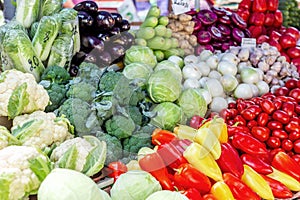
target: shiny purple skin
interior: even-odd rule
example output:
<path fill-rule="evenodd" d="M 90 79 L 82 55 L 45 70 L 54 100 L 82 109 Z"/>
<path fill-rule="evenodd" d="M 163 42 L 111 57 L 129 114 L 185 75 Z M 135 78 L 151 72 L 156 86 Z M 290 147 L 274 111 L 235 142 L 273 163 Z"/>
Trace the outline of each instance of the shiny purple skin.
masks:
<path fill-rule="evenodd" d="M 210 9 L 212 9 L 212 11 L 220 17 L 226 15 L 227 12 L 226 9 L 225 9 L 221 7 L 214 6 Z"/>
<path fill-rule="evenodd" d="M 101 53 L 104 49 L 104 42 L 96 37 L 92 36 L 82 36 L 81 39 L 81 45 L 85 48 L 89 50 L 93 50 L 91 49 L 97 48 Z"/>
<path fill-rule="evenodd" d="M 110 35 L 107 33 L 99 33 L 97 36 L 97 38 L 105 42 L 108 41 L 110 41 Z"/>
<path fill-rule="evenodd" d="M 208 30 L 211 35 L 212 38 L 216 40 L 221 40 L 222 36 L 222 34 L 218 28 L 213 25 L 213 26 L 208 27 Z"/>
<path fill-rule="evenodd" d="M 247 28 L 247 23 L 236 13 L 232 13 L 231 18 L 231 19 L 236 26 L 241 29 L 243 29 Z"/>
<path fill-rule="evenodd" d="M 82 1 L 84 2 L 77 3 L 73 8 L 74 10 L 79 11 L 83 11 L 91 15 L 93 15 L 97 14 L 98 10 L 98 6 L 96 2 L 92 1 Z"/>
<path fill-rule="evenodd" d="M 208 26 L 206 25 L 210 25 L 216 22 L 218 18 L 218 16 L 213 12 L 209 10 L 200 10 L 198 14 L 197 13 L 197 18 L 203 23 L 201 24 Z"/>
<path fill-rule="evenodd" d="M 199 31 L 197 35 L 197 40 L 199 44 L 207 44 L 211 41 L 211 37 L 212 38 L 210 33 L 207 31 Z"/>
<path fill-rule="evenodd" d="M 235 42 L 236 40 L 237 43 L 241 43 L 243 37 L 244 39 L 245 35 L 243 31 L 237 28 L 234 28 L 232 31 L 232 36 Z"/>
<path fill-rule="evenodd" d="M 197 10 L 193 9 L 191 9 L 191 10 L 185 13 L 186 14 L 193 16 L 197 15 Z"/>
<path fill-rule="evenodd" d="M 95 27 L 101 30 L 110 30 L 113 26 L 114 28 L 115 22 L 115 21 L 111 14 L 109 12 L 105 11 L 99 11 L 97 14 L 96 18 L 95 19 Z"/>
<path fill-rule="evenodd" d="M 223 43 L 221 47 L 221 50 L 224 51 L 228 50 L 230 47 L 230 43 Z"/>
<path fill-rule="evenodd" d="M 130 22 L 129 24 L 128 20 L 123 19 L 120 25 L 119 24 L 119 28 L 122 30 L 120 31 L 128 31 L 130 28 Z"/>
<path fill-rule="evenodd" d="M 121 24 L 123 19 L 121 15 L 122 14 L 116 13 L 111 13 L 112 17 L 114 18 L 115 22 L 116 25 L 120 25 Z"/>
<path fill-rule="evenodd" d="M 103 52 L 100 54 L 99 53 L 98 60 L 99 63 L 97 64 L 101 66 L 106 66 L 111 64 L 112 60 L 112 58 L 110 54 L 108 53 L 110 52 L 105 51 Z"/>
<path fill-rule="evenodd" d="M 94 23 L 94 19 L 91 15 L 84 11 L 78 11 L 77 16 L 78 16 L 79 24 L 80 29 L 83 30 L 87 29 L 92 27 Z"/>
<path fill-rule="evenodd" d="M 232 23 L 230 17 L 226 15 L 224 16 L 223 16 L 219 18 L 218 19 L 219 22 L 225 24 L 230 25 Z"/>
<path fill-rule="evenodd" d="M 199 31 L 201 29 L 202 25 L 201 21 L 198 19 L 196 18 L 192 20 L 195 22 L 194 28 L 194 31 Z"/>
<path fill-rule="evenodd" d="M 107 48 L 109 48 L 108 50 L 111 56 L 113 62 L 115 59 L 119 59 L 118 58 L 123 56 L 124 55 L 126 50 L 125 50 L 124 46 L 123 46 L 119 44 L 112 44 Z"/>
<path fill-rule="evenodd" d="M 231 34 L 231 30 L 227 25 L 223 24 L 218 24 L 217 27 L 223 36 L 227 36 Z"/>

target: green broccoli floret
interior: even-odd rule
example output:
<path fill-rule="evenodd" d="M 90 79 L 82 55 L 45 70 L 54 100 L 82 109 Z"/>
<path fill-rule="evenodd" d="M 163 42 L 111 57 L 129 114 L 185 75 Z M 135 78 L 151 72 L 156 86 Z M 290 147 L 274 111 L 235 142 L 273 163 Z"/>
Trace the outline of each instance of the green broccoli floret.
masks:
<path fill-rule="evenodd" d="M 92 85 L 86 82 L 81 82 L 70 85 L 70 86 L 66 94 L 67 97 L 70 98 L 78 98 L 84 101 L 89 102 L 93 101 L 94 97 L 95 99 L 97 89 Z"/>
<path fill-rule="evenodd" d="M 113 117 L 105 122 L 105 126 L 107 133 L 116 137 L 119 139 L 121 139 L 130 137 L 135 129 L 135 125 L 132 119 L 130 118 L 128 118 L 122 115 L 113 115 Z"/>
<path fill-rule="evenodd" d="M 92 63 L 82 62 L 79 67 L 79 71 L 78 74 L 76 78 L 79 77 L 81 81 L 87 82 L 88 83 L 92 85 L 96 88 L 98 87 L 99 81 L 102 74 L 103 73 L 101 69 L 96 65 Z"/>
<path fill-rule="evenodd" d="M 57 110 L 57 115 L 60 116 L 64 115 L 67 119 L 68 118 L 71 123 L 75 128 L 75 133 L 79 136 L 81 136 L 96 133 L 96 131 L 102 130 L 101 129 L 102 121 L 97 118 L 95 110 L 92 110 L 90 104 L 78 98 L 68 98 Z"/>
<path fill-rule="evenodd" d="M 95 108 L 97 112 L 97 116 L 104 121 L 108 119 L 113 115 L 113 111 L 114 109 L 113 107 L 114 105 L 112 101 L 112 96 L 110 95 L 108 96 L 104 96 L 100 98 L 101 99 L 92 103 L 93 107 Z"/>
<path fill-rule="evenodd" d="M 100 131 L 96 133 L 96 136 L 99 140 L 104 141 L 106 142 L 107 146 L 107 154 L 105 163 L 106 165 L 112 162 L 117 161 L 122 158 L 123 152 L 121 143 L 119 139 L 106 133 L 100 132 Z"/>
<path fill-rule="evenodd" d="M 112 92 L 115 88 L 115 86 L 119 84 L 120 80 L 125 79 L 126 79 L 124 75 L 121 72 L 109 71 L 105 73 L 104 73 L 100 79 L 99 86 L 100 91 L 107 92 Z"/>
<path fill-rule="evenodd" d="M 141 128 L 141 129 L 133 133 L 133 134 L 131 137 L 127 138 L 123 141 L 123 152 L 124 156 L 128 156 L 132 155 L 137 154 L 140 148 L 144 147 L 148 147 L 152 148 L 153 147 L 152 143 L 151 138 L 152 133 L 155 128 L 155 127 L 151 125 L 148 125 Z"/>
<path fill-rule="evenodd" d="M 141 126 L 142 124 L 142 114 L 139 109 L 138 107 L 133 106 L 129 106 L 128 109 L 128 113 L 130 117 L 134 122 L 137 125 Z"/>
<path fill-rule="evenodd" d="M 55 83 L 51 83 L 49 87 L 45 88 L 47 91 L 50 98 L 50 100 L 51 104 L 46 107 L 45 110 L 47 112 L 51 112 L 58 108 L 65 100 L 66 98 L 66 94 L 67 90 L 65 86 L 66 85 L 62 85 Z"/>
<path fill-rule="evenodd" d="M 44 71 L 41 77 L 41 80 L 48 80 L 52 83 L 63 84 L 69 83 L 67 82 L 71 79 L 70 75 L 67 70 L 62 67 L 58 66 L 48 66 Z"/>

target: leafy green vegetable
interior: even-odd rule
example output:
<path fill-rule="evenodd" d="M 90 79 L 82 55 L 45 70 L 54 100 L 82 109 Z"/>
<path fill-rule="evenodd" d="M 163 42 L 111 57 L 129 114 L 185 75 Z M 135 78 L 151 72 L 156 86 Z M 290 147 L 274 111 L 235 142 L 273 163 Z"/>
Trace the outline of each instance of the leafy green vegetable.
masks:
<path fill-rule="evenodd" d="M 77 79 L 79 78 L 81 81 L 86 82 L 92 85 L 96 88 L 98 88 L 99 81 L 102 74 L 102 70 L 96 65 L 91 63 L 83 62 L 82 62 L 79 67 L 79 69 L 78 76 L 75 78 Z"/>
<path fill-rule="evenodd" d="M 9 99 L 8 106 L 8 116 L 11 120 L 12 119 L 19 115 L 23 112 L 25 107 L 29 104 L 29 95 L 27 91 L 26 92 L 27 87 L 27 83 L 23 83 L 15 89 Z"/>
<path fill-rule="evenodd" d="M 50 83 L 64 84 L 68 83 L 68 82 L 71 78 L 67 70 L 66 69 L 59 66 L 48 66 L 44 71 L 41 77 L 41 80 L 47 80 L 52 82 Z"/>
<path fill-rule="evenodd" d="M 29 32 L 29 36 L 32 40 L 33 39 L 36 33 L 39 23 L 40 22 L 34 22 L 31 26 Z"/>
<path fill-rule="evenodd" d="M 16 0 L 16 13 L 15 11 L 16 20 L 20 22 L 25 28 L 29 28 L 33 22 L 37 21 L 39 14 L 41 3 L 41 1 L 39 0 Z"/>
<path fill-rule="evenodd" d="M 63 1 L 61 0 L 44 0 L 42 3 L 40 13 L 40 18 L 44 16 L 49 16 L 57 13 L 62 9 Z"/>
<path fill-rule="evenodd" d="M 153 193 L 157 191 L 161 191 L 162 190 L 161 186 L 157 180 L 149 173 L 144 171 L 129 171 L 125 173 L 119 176 L 119 177 L 114 184 L 110 192 L 112 200 L 118 200 L 122 199 L 131 200 L 140 200 L 145 199 Z"/>
<path fill-rule="evenodd" d="M 88 83 L 84 82 L 80 82 L 75 84 L 70 85 L 70 86 L 66 94 L 67 97 L 70 98 L 78 98 L 84 101 L 88 102 L 92 102 L 96 95 L 96 92 L 97 88 L 96 88 L 92 85 Z"/>
<path fill-rule="evenodd" d="M 145 199 L 148 200 L 156 200 L 160 199 L 167 200 L 186 200 L 190 199 L 188 198 L 184 195 L 179 192 L 175 191 L 165 190 L 161 190 L 163 191 L 159 191 L 152 194 L 147 198 Z"/>
<path fill-rule="evenodd" d="M 125 79 L 123 78 L 125 77 L 121 72 L 109 71 L 105 73 L 104 73 L 102 77 L 100 78 L 99 87 L 100 91 L 108 92 L 112 92 L 121 79 Z"/>
<path fill-rule="evenodd" d="M 147 64 L 153 68 L 156 66 L 157 62 L 156 57 L 153 52 L 149 47 L 143 46 L 134 46 L 136 45 L 132 46 L 128 49 L 127 50 L 125 54 L 125 58 L 124 61 L 125 65 L 128 65 L 132 63 L 142 63 Z"/>
<path fill-rule="evenodd" d="M 37 54 L 42 61 L 45 61 L 48 57 L 51 50 L 52 45 L 59 32 L 61 24 L 59 19 L 58 17 L 50 16 L 45 16 L 43 17 L 42 17 L 39 23 L 35 34 L 33 38 L 32 43 Z"/>
<path fill-rule="evenodd" d="M 105 122 L 105 126 L 107 133 L 118 138 L 119 139 L 127 138 L 130 137 L 135 129 L 135 125 L 132 119 L 130 118 L 128 118 L 122 115 L 113 115 L 111 119 L 110 119 Z"/>
<path fill-rule="evenodd" d="M 10 145 L 20 145 L 20 141 L 18 141 L 18 139 L 13 136 L 5 126 L 0 126 L 0 150 Z"/>
<path fill-rule="evenodd" d="M 149 94 L 151 98 L 155 103 L 168 102 L 173 102 L 179 98 L 182 89 L 181 82 L 175 74 L 171 71 L 167 69 L 162 69 L 157 71 L 156 71 L 152 74 L 151 75 L 148 81 L 148 85 L 147 89 Z"/>
<path fill-rule="evenodd" d="M 159 62 L 154 69 L 154 71 L 157 71 L 163 69 L 167 69 L 174 73 L 179 80 L 182 81 L 182 72 L 179 66 L 173 62 L 168 60 L 164 60 L 164 61 Z"/>
<path fill-rule="evenodd" d="M 125 66 L 125 67 L 123 70 L 123 74 L 124 74 L 126 78 L 131 79 L 138 79 L 141 81 L 142 85 L 146 83 L 150 75 L 153 71 L 152 67 L 146 64 L 142 63 L 132 63 L 130 64 Z"/>

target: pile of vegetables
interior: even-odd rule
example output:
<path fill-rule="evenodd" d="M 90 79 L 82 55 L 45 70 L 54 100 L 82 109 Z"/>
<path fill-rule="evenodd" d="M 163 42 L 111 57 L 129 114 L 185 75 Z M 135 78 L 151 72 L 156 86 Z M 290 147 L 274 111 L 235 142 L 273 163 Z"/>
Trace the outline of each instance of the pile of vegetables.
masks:
<path fill-rule="evenodd" d="M 300 10 L 298 7 L 298 2 L 295 0 L 279 0 L 279 5 L 278 9 L 282 12 L 283 16 L 283 26 L 288 27 L 292 26 L 298 29 L 300 28 L 299 18 L 300 14 Z"/>
<path fill-rule="evenodd" d="M 75 5 L 73 9 L 78 11 L 79 26 L 80 40 L 81 47 L 79 52 L 73 57 L 72 62 L 72 71 L 75 75 L 78 70 L 78 66 L 84 61 L 93 63 L 101 67 L 109 66 L 114 63 L 117 63 L 122 60 L 126 50 L 132 45 L 134 37 L 127 31 L 130 29 L 130 25 L 128 21 L 122 17 L 119 13 L 112 13 L 105 11 L 99 10 L 97 3 L 93 1 L 84 1 Z"/>
<path fill-rule="evenodd" d="M 195 22 L 192 20 L 192 16 L 187 14 L 183 14 L 175 15 L 174 13 L 170 13 L 168 17 L 169 17 L 169 23 L 167 27 L 171 29 L 173 33 L 172 34 L 172 38 L 176 38 L 178 40 L 179 44 L 179 48 L 183 49 L 185 51 L 185 55 L 195 54 L 194 53 L 194 48 L 197 44 L 197 37 L 191 33 L 195 32 L 194 31 L 195 27 Z"/>
<path fill-rule="evenodd" d="M 250 33 L 247 29 L 247 23 L 236 13 L 228 9 L 216 7 L 215 6 L 210 9 L 212 10 L 205 9 L 198 12 L 194 11 L 190 12 L 193 17 L 195 23 L 194 30 L 193 34 L 197 36 L 197 40 L 200 45 L 198 45 L 195 51 L 195 55 L 199 55 L 204 48 L 213 52 L 216 50 L 226 51 L 231 46 L 237 46 L 241 44 L 242 38 L 246 38 L 250 37 Z"/>
<path fill-rule="evenodd" d="M 169 23 L 169 18 L 165 16 L 160 16 L 161 10 L 156 6 L 152 6 L 149 10 L 145 19 L 138 30 L 136 31 L 135 36 L 136 36 L 135 43 L 137 45 L 150 47 L 153 50 L 157 60 L 160 61 L 166 59 L 172 55 L 177 55 L 184 56 L 184 51 L 180 48 L 180 43 L 177 37 L 172 37 L 172 29 L 166 27 Z"/>

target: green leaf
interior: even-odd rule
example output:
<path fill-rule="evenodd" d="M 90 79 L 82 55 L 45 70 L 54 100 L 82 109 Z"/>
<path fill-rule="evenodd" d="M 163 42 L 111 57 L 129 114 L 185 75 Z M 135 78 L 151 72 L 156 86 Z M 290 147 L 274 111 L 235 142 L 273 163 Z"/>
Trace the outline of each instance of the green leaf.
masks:
<path fill-rule="evenodd" d="M 54 120 L 55 123 L 59 123 L 62 122 L 67 124 L 69 133 L 74 134 L 74 127 L 70 122 L 65 116 L 59 116 L 61 117 L 56 117 Z"/>
<path fill-rule="evenodd" d="M 99 172 L 103 167 L 105 162 L 107 149 L 106 144 L 104 141 L 101 141 L 100 143 L 91 150 L 86 158 L 86 162 L 82 171 L 82 173 L 86 174 L 87 176 L 91 176 Z"/>
<path fill-rule="evenodd" d="M 76 169 L 76 165 L 79 153 L 77 148 L 75 143 L 74 145 L 67 150 L 64 155 L 60 158 L 58 162 L 59 162 L 59 167 L 62 168 L 66 168 L 75 170 Z"/>
<path fill-rule="evenodd" d="M 26 122 L 21 126 L 20 125 L 15 128 L 13 128 L 12 133 L 12 135 L 16 137 L 18 139 L 23 143 L 26 139 L 31 137 L 37 133 L 39 132 L 40 127 L 44 121 L 42 120 L 38 120 L 34 119 Z"/>
<path fill-rule="evenodd" d="M 15 89 L 9 99 L 8 106 L 8 115 L 9 119 L 12 119 L 21 114 L 26 106 L 29 104 L 29 95 L 26 90 L 27 88 L 27 83 L 23 83 Z"/>
<path fill-rule="evenodd" d="M 30 168 L 38 178 L 41 183 L 51 171 L 52 169 L 51 162 L 49 160 L 45 160 L 41 157 L 36 157 L 36 158 L 29 160 L 30 166 Z"/>
<path fill-rule="evenodd" d="M 4 173 L 0 175 L 0 199 L 3 200 L 9 200 L 10 186 L 10 185 L 14 179 L 15 178 L 14 174 Z"/>

